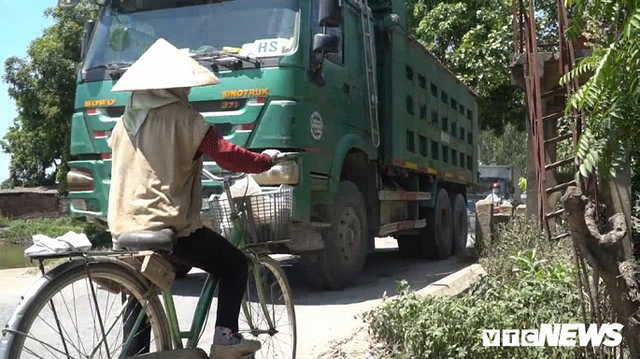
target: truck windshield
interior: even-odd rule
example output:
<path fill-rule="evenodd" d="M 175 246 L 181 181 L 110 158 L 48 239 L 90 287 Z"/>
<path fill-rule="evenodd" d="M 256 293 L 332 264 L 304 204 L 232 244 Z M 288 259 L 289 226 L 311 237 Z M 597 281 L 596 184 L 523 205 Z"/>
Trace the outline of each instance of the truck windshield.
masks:
<path fill-rule="evenodd" d="M 105 9 L 96 26 L 83 67 L 85 71 L 105 69 L 117 65 L 128 65 L 135 61 L 159 38 L 164 38 L 175 46 L 193 54 L 203 54 L 221 51 L 233 51 L 240 54 L 258 58 L 277 57 L 293 53 L 296 49 L 299 30 L 299 20 L 300 0 L 234 0 L 230 1 L 210 0 L 112 0 L 110 5 Z"/>

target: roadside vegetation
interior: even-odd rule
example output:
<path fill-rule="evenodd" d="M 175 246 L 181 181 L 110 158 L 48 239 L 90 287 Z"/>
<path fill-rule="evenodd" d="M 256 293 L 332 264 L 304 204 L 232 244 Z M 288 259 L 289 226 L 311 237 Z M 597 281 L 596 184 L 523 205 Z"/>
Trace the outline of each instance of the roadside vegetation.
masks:
<path fill-rule="evenodd" d="M 467 292 L 455 297 L 420 297 L 403 281 L 398 288 L 399 296 L 386 300 L 378 307 L 364 316 L 380 346 L 389 348 L 382 357 L 403 358 L 459 358 L 488 359 L 503 358 L 522 359 L 579 357 L 581 348 L 538 347 L 482 347 L 481 329 L 537 329 L 544 323 L 582 322 L 572 251 L 569 242 L 549 243 L 541 239 L 534 221 L 523 218 L 519 218 L 504 226 L 480 262 L 489 274 Z"/>
<path fill-rule="evenodd" d="M 92 222 L 88 222 L 81 219 L 74 219 L 66 217 L 52 218 L 22 219 L 12 219 L 4 217 L 0 217 L 0 245 L 20 246 L 25 247 L 32 244 L 32 236 L 36 234 L 43 234 L 52 237 L 60 236 L 70 231 L 78 233 L 85 233 L 89 238 L 95 247 L 101 247 L 110 246 L 111 239 L 104 227 L 99 224 Z"/>

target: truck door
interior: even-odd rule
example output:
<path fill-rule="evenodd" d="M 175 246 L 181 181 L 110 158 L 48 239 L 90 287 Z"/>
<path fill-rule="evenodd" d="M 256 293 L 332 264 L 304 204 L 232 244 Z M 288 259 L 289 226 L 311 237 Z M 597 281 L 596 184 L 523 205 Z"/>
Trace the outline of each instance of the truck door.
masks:
<path fill-rule="evenodd" d="M 352 80 L 353 75 L 348 66 L 347 56 L 349 52 L 348 47 L 350 43 L 349 25 L 347 3 L 343 1 L 343 24 L 339 27 L 328 27 L 325 32 L 338 36 L 341 40 L 340 52 L 333 54 L 327 54 L 322 61 L 322 67 L 321 71 L 322 83 L 313 80 L 309 82 L 310 89 L 309 94 L 309 109 L 311 113 L 318 112 L 322 118 L 324 130 L 323 137 L 320 141 L 312 135 L 312 140 L 317 140 L 318 144 L 322 146 L 321 150 L 328 161 L 321 165 L 328 166 L 327 171 L 330 169 L 333 150 L 342 136 L 349 132 L 348 125 L 353 115 L 352 110 L 353 106 L 358 104 L 358 89 Z M 319 10 L 319 0 L 311 0 L 311 31 L 310 35 L 312 44 L 314 35 L 323 31 L 318 24 Z M 312 53 L 311 59 L 318 56 Z"/>

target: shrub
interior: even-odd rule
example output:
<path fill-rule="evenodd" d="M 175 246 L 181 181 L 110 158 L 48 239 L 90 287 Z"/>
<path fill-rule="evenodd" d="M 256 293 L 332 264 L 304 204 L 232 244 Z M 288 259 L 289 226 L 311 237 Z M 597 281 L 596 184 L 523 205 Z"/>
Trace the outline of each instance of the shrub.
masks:
<path fill-rule="evenodd" d="M 549 242 L 540 232 L 538 223 L 533 218 L 525 217 L 516 217 L 509 222 L 500 226 L 490 245 L 486 250 L 483 257 L 478 260 L 490 277 L 509 283 L 516 279 L 513 269 L 514 265 L 512 257 L 521 257 L 525 251 L 532 251 L 537 259 L 551 265 L 560 264 L 568 265 L 573 263 L 573 252 L 570 238 L 560 242 Z"/>
<path fill-rule="evenodd" d="M 495 279 L 487 277 L 474 287 L 471 292 L 459 297 L 421 297 L 415 293 L 404 282 L 399 285 L 399 297 L 386 301 L 380 306 L 364 315 L 377 339 L 400 349 L 395 356 L 399 358 L 425 358 L 488 359 L 505 358 L 522 359 L 575 357 L 581 348 L 533 347 L 482 347 L 481 329 L 536 329 L 545 323 L 556 323 L 579 322 L 579 302 L 571 271 L 566 266 L 558 265 L 524 263 L 518 264 L 514 257 L 513 263 L 521 269 L 516 275 L 519 282 L 513 285 L 506 285 Z"/>
<path fill-rule="evenodd" d="M 575 282 L 575 275 L 570 242 L 550 243 L 540 237 L 537 225 L 531 219 L 516 219 L 503 227 L 481 262 L 488 275 L 466 293 L 456 297 L 421 297 L 411 290 L 405 282 L 398 284 L 399 297 L 386 300 L 378 307 L 364 315 L 375 337 L 391 348 L 398 348 L 391 356 L 415 359 L 423 358 L 490 359 L 504 358 L 527 359 L 575 358 L 580 356 L 582 348 L 539 347 L 482 347 L 481 329 L 539 329 L 542 323 L 581 323 L 579 297 Z"/>

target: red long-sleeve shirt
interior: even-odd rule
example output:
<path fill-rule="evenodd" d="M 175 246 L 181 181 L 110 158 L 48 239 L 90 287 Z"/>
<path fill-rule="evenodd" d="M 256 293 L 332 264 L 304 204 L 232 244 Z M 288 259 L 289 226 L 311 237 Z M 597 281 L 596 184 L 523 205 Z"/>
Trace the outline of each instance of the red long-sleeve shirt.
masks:
<path fill-rule="evenodd" d="M 233 172 L 260 173 L 270 169 L 273 165 L 273 161 L 271 157 L 265 154 L 259 154 L 235 145 L 228 141 L 218 134 L 212 126 L 208 131 L 199 148 L 199 152 L 208 155 L 222 168 Z"/>

